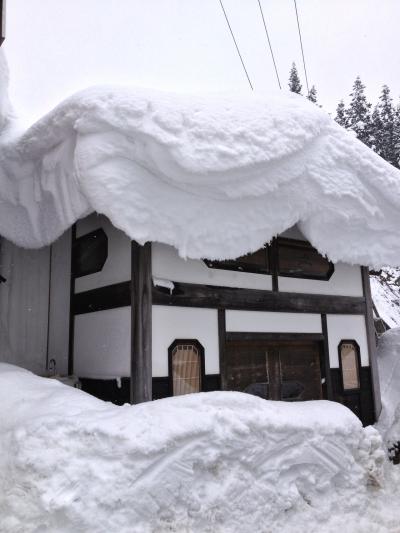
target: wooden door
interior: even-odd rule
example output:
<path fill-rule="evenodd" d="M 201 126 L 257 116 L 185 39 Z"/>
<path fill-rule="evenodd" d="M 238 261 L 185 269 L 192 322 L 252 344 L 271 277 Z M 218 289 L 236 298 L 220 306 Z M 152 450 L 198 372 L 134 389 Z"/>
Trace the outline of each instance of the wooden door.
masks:
<path fill-rule="evenodd" d="M 244 341 L 231 341 L 227 342 L 225 354 L 226 381 L 227 389 L 250 393 L 268 399 L 291 401 L 322 399 L 321 375 L 319 343 L 307 341 L 270 342 L 251 340 Z"/>

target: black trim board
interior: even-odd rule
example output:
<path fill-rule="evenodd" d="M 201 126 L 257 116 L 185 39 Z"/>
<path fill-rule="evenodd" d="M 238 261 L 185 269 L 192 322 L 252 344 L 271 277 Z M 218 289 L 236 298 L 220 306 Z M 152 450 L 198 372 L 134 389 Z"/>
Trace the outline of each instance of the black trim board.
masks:
<path fill-rule="evenodd" d="M 123 307 L 130 306 L 131 304 L 131 282 L 129 281 L 119 283 L 98 288 L 78 293 L 74 295 L 73 302 L 73 312 L 75 315 Z"/>
<path fill-rule="evenodd" d="M 235 288 L 174 282 L 175 287 L 172 294 L 168 294 L 157 287 L 153 287 L 153 304 L 169 306 L 196 307 L 201 307 L 244 310 L 256 310 L 282 312 L 289 312 L 339 314 L 365 314 L 365 297 L 358 297 L 338 296 L 268 291 L 252 289 Z"/>
<path fill-rule="evenodd" d="M 276 333 L 272 332 L 268 333 L 252 332 L 226 332 L 226 341 L 256 341 L 263 342 L 296 341 L 322 341 L 324 337 L 322 333 Z"/>

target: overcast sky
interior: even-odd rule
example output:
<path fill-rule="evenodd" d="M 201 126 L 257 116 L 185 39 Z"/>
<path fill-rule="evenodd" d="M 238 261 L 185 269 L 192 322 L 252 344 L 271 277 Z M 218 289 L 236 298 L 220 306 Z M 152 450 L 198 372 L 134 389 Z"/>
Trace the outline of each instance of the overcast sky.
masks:
<path fill-rule="evenodd" d="M 250 90 L 231 38 L 218 0 L 12 0 L 7 2 L 7 33 L 4 47 L 11 70 L 11 96 L 18 113 L 33 121 L 71 93 L 94 84 L 133 84 L 179 90 Z M 297 0 L 310 85 L 316 84 L 319 102 L 329 111 L 333 112 L 339 99 L 348 95 L 355 77 L 359 74 L 366 85 L 369 98 L 375 103 L 383 84 L 388 83 L 397 102 L 400 92 L 400 0 Z M 258 91 L 277 90 L 277 82 L 265 36 L 257 0 L 223 0 L 224 4 L 254 87 Z M 263 7 L 282 83 L 285 88 L 292 60 L 296 62 L 305 86 L 293 0 L 262 0 Z"/>

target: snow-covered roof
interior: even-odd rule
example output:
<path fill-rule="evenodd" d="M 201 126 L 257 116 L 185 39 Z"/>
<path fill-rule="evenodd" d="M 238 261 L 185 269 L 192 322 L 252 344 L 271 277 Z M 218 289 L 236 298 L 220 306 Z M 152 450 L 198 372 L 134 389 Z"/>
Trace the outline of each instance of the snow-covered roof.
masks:
<path fill-rule="evenodd" d="M 318 250 L 332 260 L 376 266 L 398 264 L 400 255 L 400 173 L 339 126 L 322 110 L 302 97 L 284 92 L 273 94 L 229 94 L 187 95 L 140 88 L 100 87 L 85 90 L 70 97 L 22 134 L 1 134 L 0 139 L 0 234 L 23 247 L 39 247 L 50 243 L 79 218 L 93 211 L 105 214 L 115 225 L 137 242 L 158 241 L 175 246 L 183 257 L 231 258 L 255 250 L 279 233 L 298 223 L 302 232 Z M 10 114 L 5 92 L 4 67 L 0 67 L 0 101 L 3 117 Z"/>

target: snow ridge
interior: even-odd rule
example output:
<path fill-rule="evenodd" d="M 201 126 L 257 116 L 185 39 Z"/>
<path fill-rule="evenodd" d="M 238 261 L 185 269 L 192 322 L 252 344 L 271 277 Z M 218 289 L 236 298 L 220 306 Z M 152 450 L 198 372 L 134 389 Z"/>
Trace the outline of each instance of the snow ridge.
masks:
<path fill-rule="evenodd" d="M 93 211 L 105 214 L 114 225 L 139 242 L 158 241 L 175 246 L 183 257 L 217 259 L 232 258 L 257 249 L 296 223 L 315 247 L 332 260 L 373 266 L 396 265 L 400 252 L 400 173 L 339 126 L 322 110 L 298 95 L 281 93 L 268 96 L 257 94 L 184 95 L 139 88 L 100 87 L 84 90 L 66 100 L 18 138 L 3 140 L 0 145 L 0 233 L 17 244 L 26 247 L 40 247 L 52 242 L 77 219 Z"/>

